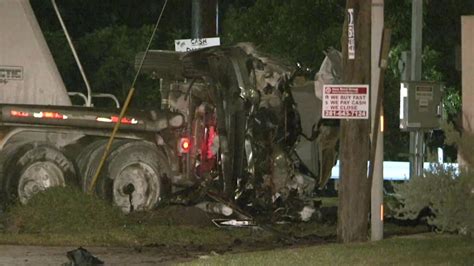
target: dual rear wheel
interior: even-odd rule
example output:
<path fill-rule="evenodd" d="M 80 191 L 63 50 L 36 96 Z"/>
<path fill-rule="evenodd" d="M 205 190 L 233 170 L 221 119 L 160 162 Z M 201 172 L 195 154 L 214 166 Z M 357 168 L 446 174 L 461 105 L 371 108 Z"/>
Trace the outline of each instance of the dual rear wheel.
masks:
<path fill-rule="evenodd" d="M 21 203 L 25 204 L 37 193 L 51 187 L 71 185 L 78 185 L 77 177 L 74 165 L 59 149 L 47 143 L 41 142 L 30 142 L 28 143 L 13 143 L 3 149 L 0 155 L 0 175 L 2 178 L 2 189 L 5 202 L 12 202 L 18 199 Z"/>
<path fill-rule="evenodd" d="M 74 163 L 70 160 L 57 148 L 50 144 L 41 142 L 18 143 L 9 145 L 0 152 L 0 184 L 3 198 L 2 202 L 13 202 L 17 200 L 25 204 L 37 193 L 51 187 L 60 186 L 81 186 L 84 191 L 88 190 L 104 152 L 106 144 L 106 140 L 99 140 L 89 144 L 78 154 Z M 156 145 L 143 141 L 116 140 L 113 145 L 95 185 L 95 193 L 117 205 L 124 213 L 136 210 L 149 210 L 155 207 L 160 200 L 162 195 L 163 180 L 169 175 L 169 166 L 163 154 Z"/>
<path fill-rule="evenodd" d="M 155 207 L 159 202 L 161 198 L 163 189 L 163 184 L 169 175 L 169 166 L 163 154 L 156 145 L 143 141 L 123 141 L 120 140 L 113 143 L 111 150 L 96 181 L 95 188 L 95 192 L 103 198 L 111 201 L 124 212 L 149 210 Z M 78 156 L 78 167 L 81 169 L 82 177 L 81 183 L 84 190 L 89 189 L 102 157 L 107 143 L 99 141 L 91 144 Z"/>

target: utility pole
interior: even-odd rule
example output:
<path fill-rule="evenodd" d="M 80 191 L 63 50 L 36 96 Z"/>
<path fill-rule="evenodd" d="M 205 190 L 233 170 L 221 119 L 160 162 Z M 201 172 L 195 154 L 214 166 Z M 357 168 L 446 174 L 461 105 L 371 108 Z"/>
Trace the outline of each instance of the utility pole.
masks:
<path fill-rule="evenodd" d="M 474 26 L 474 15 L 461 17 L 461 32 L 462 74 L 462 131 L 468 134 L 474 134 L 474 107 L 472 103 L 474 100 L 474 52 L 472 48 L 474 45 L 474 34 L 472 30 Z M 458 160 L 460 168 L 470 170 L 474 167 L 473 156 L 472 154 L 465 154 L 464 148 L 458 149 Z M 470 152 L 470 149 L 466 150 Z M 473 7 L 474 9 L 474 2 Z"/>
<path fill-rule="evenodd" d="M 203 38 L 214 37 L 218 36 L 219 19 L 218 4 L 218 0 L 192 0 L 192 39 Z"/>
<path fill-rule="evenodd" d="M 423 0 L 412 0 L 412 21 L 411 44 L 411 75 L 410 79 L 413 81 L 421 81 L 422 77 L 422 36 L 423 12 Z M 420 176 L 423 174 L 424 152 L 424 133 L 423 129 L 418 129 L 415 131 L 410 131 L 410 179 L 414 176 Z"/>
<path fill-rule="evenodd" d="M 367 176 L 367 164 L 370 152 L 369 145 L 369 132 L 370 124 L 368 120 L 344 119 L 341 123 L 340 150 L 340 183 L 337 232 L 338 240 L 342 242 L 367 241 L 368 229 L 368 215 L 370 211 L 370 197 L 371 181 Z M 343 84 L 370 84 L 371 50 L 371 1 L 363 0 L 346 0 L 346 13 L 342 36 L 343 66 Z"/>

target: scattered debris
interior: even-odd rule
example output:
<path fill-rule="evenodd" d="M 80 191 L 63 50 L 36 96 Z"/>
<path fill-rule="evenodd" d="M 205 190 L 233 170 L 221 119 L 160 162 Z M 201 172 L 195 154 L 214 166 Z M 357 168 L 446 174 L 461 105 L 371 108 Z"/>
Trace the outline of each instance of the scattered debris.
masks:
<path fill-rule="evenodd" d="M 204 201 L 206 202 L 202 202 L 194 206 L 200 209 L 209 213 L 217 214 L 221 214 L 225 216 L 229 216 L 232 215 L 233 211 L 232 208 L 229 207 L 222 203 L 218 202 L 212 202 Z"/>
<path fill-rule="evenodd" d="M 211 251 L 209 255 L 203 255 L 199 256 L 199 259 L 208 259 L 212 257 L 219 256 L 221 255 L 215 251 Z"/>
<path fill-rule="evenodd" d="M 300 219 L 303 221 L 309 221 L 315 211 L 315 209 L 309 206 L 305 206 L 299 213 L 300 215 Z"/>
<path fill-rule="evenodd" d="M 245 220 L 227 219 L 214 219 L 212 220 L 215 225 L 219 227 L 253 227 L 258 225 L 252 220 Z"/>
<path fill-rule="evenodd" d="M 89 266 L 100 265 L 104 265 L 104 262 L 99 259 L 91 254 L 89 251 L 81 247 L 78 248 L 67 252 L 67 257 L 69 260 L 69 262 L 62 265 L 67 266 Z"/>

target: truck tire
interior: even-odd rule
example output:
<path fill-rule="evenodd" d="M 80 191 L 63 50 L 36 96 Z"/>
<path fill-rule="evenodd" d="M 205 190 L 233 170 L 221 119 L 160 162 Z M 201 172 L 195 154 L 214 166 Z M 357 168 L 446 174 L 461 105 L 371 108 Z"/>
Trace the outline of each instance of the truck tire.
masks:
<path fill-rule="evenodd" d="M 96 184 L 95 191 L 100 197 L 110 200 L 125 213 L 133 211 L 142 211 L 149 210 L 155 207 L 161 198 L 162 190 L 162 183 L 169 173 L 170 169 L 165 157 L 155 144 L 143 141 L 116 141 L 113 146 L 110 153 L 105 162 Z M 90 156 L 86 167 L 84 163 L 80 167 L 85 169 L 84 187 L 88 187 L 90 184 L 104 152 L 105 145 L 97 145 L 96 149 L 90 153 Z"/>
<path fill-rule="evenodd" d="M 0 207 L 3 211 L 4 210 L 6 209 L 9 202 L 8 201 L 8 196 L 9 192 L 7 188 L 7 176 L 6 176 L 9 171 L 7 170 L 8 165 L 7 165 L 11 158 L 17 151 L 19 147 L 20 146 L 24 144 L 25 143 L 11 143 L 7 145 L 0 151 Z"/>
<path fill-rule="evenodd" d="M 80 173 L 81 179 L 80 178 L 81 187 L 84 192 L 88 192 L 92 180 L 95 175 L 103 156 L 106 146 L 108 142 L 108 139 L 99 139 L 86 146 L 82 152 L 76 157 L 76 161 Z M 106 200 L 111 200 L 110 193 L 111 195 L 110 189 L 111 185 L 108 179 L 102 178 L 103 174 L 103 170 L 101 174 L 95 184 L 95 194 Z M 112 151 L 125 142 L 124 140 L 114 140 L 110 149 Z M 110 158 L 110 152 L 109 155 L 107 158 Z"/>
<path fill-rule="evenodd" d="M 78 166 L 78 170 L 80 174 L 80 181 L 81 187 L 84 192 L 88 192 L 90 181 L 95 174 L 95 172 L 102 157 L 104 151 L 107 144 L 107 139 L 101 139 L 93 142 L 86 146 L 80 153 L 76 158 L 76 165 Z"/>
<path fill-rule="evenodd" d="M 9 203 L 15 200 L 19 200 L 22 204 L 26 204 L 35 194 L 51 187 L 70 185 L 77 185 L 76 172 L 73 164 L 62 152 L 52 145 L 44 142 L 30 142 L 23 145 L 14 146 L 8 151 L 9 155 L 3 163 L 4 183 L 4 190 L 6 193 L 6 199 Z"/>

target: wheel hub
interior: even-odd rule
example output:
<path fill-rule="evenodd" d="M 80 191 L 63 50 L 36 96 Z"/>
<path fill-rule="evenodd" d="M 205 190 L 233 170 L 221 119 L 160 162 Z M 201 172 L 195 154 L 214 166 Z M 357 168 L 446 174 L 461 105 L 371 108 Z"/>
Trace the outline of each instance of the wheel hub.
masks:
<path fill-rule="evenodd" d="M 58 186 L 65 186 L 64 176 L 60 168 L 55 164 L 51 162 L 45 161 L 47 162 L 36 162 L 27 167 L 20 176 L 19 181 L 18 191 L 19 199 L 22 204 L 26 204 L 30 198 L 39 192 L 51 187 Z"/>
<path fill-rule="evenodd" d="M 139 211 L 142 210 L 150 210 L 156 203 L 159 196 L 159 178 L 157 175 L 155 170 L 149 165 L 140 162 L 125 166 L 114 180 L 113 191 L 114 202 L 123 212 L 127 213 L 133 210 Z"/>

